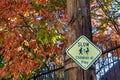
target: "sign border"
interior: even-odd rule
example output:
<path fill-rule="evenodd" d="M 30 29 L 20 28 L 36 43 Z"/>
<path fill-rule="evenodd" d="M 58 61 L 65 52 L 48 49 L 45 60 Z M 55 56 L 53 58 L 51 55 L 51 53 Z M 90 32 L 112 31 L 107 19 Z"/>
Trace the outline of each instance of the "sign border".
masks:
<path fill-rule="evenodd" d="M 86 70 L 96 61 L 99 56 L 100 58 L 101 53 L 102 54 L 101 50 L 90 41 L 86 36 L 83 35 L 81 36 L 69 47 L 66 51 L 67 54 L 79 65 L 85 70 Z M 91 61 L 87 67 L 82 66 L 80 63 L 80 62 L 77 61 L 76 58 L 75 58 L 71 55 L 69 51 L 81 38 L 84 38 L 93 46 L 99 51 L 98 55 Z"/>

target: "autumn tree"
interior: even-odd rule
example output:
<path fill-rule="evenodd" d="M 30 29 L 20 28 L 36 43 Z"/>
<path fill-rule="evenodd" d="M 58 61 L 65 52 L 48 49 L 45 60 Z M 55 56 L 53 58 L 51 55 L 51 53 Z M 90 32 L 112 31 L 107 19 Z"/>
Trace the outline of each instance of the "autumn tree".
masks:
<path fill-rule="evenodd" d="M 7 79 L 19 80 L 23 79 L 26 80 L 33 76 L 34 76 L 38 73 L 40 68 L 44 66 L 48 66 L 46 64 L 47 61 L 54 61 L 54 64 L 58 64 L 60 55 L 61 54 L 63 50 L 62 50 L 64 43 L 64 39 L 63 34 L 64 36 L 64 30 L 62 29 L 63 25 L 62 21 L 66 21 L 66 15 L 62 15 L 66 13 L 65 6 L 66 8 L 65 1 L 65 0 L 59 2 L 59 0 L 58 1 L 54 0 L 1 0 L 0 3 L 0 64 L 0 79 Z"/>
<path fill-rule="evenodd" d="M 91 3 L 91 21 L 93 29 L 93 42 L 99 46 L 100 47 L 110 46 L 108 45 L 110 44 L 109 41 L 115 42 L 113 43 L 117 42 L 117 46 L 118 45 L 120 44 L 120 27 L 119 29 L 120 24 L 120 20 L 118 14 L 119 16 L 119 1 L 117 0 L 92 0 Z M 115 45 L 116 44 L 112 45 L 115 46 Z"/>

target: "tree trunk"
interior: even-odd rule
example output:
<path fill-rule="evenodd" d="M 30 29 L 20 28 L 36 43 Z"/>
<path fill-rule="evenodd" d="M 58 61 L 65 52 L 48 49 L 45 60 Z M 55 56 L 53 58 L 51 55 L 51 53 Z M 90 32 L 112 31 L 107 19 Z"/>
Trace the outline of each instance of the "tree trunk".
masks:
<path fill-rule="evenodd" d="M 67 47 L 71 45 L 76 39 L 82 35 L 84 35 L 91 40 L 92 40 L 92 33 L 90 17 L 90 7 L 89 9 L 90 1 L 88 0 L 67 0 L 67 5 L 68 21 L 69 31 L 68 36 L 69 34 L 68 39 L 68 43 Z M 65 80 L 96 80 L 95 74 L 94 70 L 95 71 L 93 66 L 87 70 L 86 71 L 84 70 L 69 57 L 66 54 L 65 59 Z"/>

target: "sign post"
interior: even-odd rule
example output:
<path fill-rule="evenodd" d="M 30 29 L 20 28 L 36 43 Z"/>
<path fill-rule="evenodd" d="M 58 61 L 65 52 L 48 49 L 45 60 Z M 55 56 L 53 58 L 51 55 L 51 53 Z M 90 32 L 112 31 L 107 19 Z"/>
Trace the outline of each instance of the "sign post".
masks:
<path fill-rule="evenodd" d="M 87 70 L 99 57 L 102 53 L 100 49 L 93 44 L 86 36 L 80 36 L 66 51 L 69 56 L 79 65 L 85 70 Z"/>

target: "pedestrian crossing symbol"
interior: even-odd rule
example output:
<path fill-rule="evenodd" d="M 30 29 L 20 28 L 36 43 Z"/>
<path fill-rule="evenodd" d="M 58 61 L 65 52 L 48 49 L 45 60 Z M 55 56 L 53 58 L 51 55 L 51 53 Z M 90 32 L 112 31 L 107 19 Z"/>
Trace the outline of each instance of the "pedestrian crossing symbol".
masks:
<path fill-rule="evenodd" d="M 102 53 L 100 49 L 93 44 L 86 36 L 80 36 L 66 51 L 69 56 L 79 65 L 85 70 L 87 70 L 99 57 Z"/>

